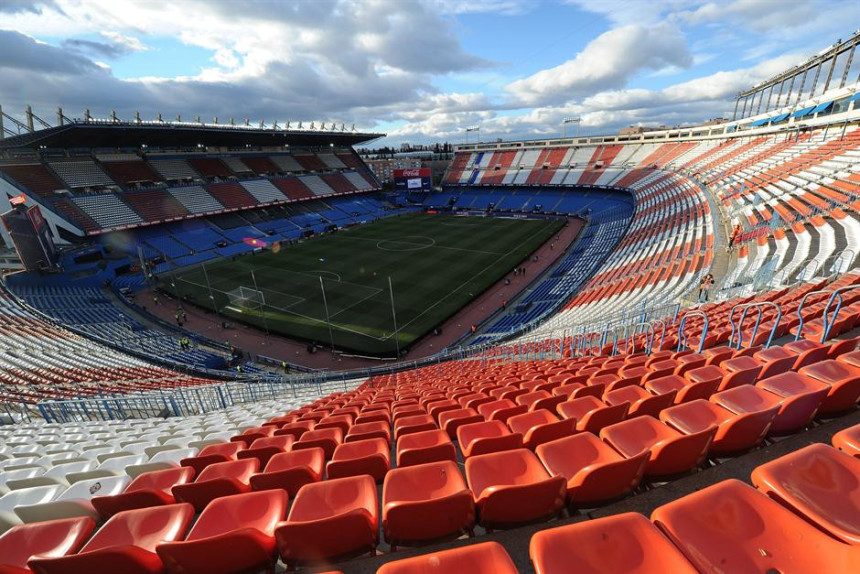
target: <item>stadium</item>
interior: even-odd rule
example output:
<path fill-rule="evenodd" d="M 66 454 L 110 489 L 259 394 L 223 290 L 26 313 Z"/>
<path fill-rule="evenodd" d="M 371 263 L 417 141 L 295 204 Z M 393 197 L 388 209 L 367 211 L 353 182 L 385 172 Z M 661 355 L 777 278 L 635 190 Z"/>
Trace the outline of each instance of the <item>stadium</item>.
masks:
<path fill-rule="evenodd" d="M 589 134 L 487 138 L 457 143 L 435 180 L 427 150 L 385 182 L 366 151 L 389 136 L 343 122 L 267 122 L 69 116 L 60 108 L 51 122 L 28 106 L 20 117 L 0 107 L 0 264 L 0 573 L 112 573 L 229 574 L 275 572 L 415 574 L 614 573 L 860 573 L 860 52 L 860 31 L 741 90 L 723 121 Z"/>

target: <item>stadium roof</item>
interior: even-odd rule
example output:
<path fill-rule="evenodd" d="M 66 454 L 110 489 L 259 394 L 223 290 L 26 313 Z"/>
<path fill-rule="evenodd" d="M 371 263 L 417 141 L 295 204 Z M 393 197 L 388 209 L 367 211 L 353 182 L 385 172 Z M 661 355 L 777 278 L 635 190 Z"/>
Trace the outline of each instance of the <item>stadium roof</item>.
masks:
<path fill-rule="evenodd" d="M 0 149 L 25 148 L 70 148 L 81 147 L 92 148 L 171 147 L 220 146 L 236 147 L 247 146 L 288 146 L 306 147 L 353 146 L 382 137 L 386 134 L 331 130 L 320 131 L 298 130 L 277 130 L 270 128 L 256 128 L 244 126 L 225 126 L 164 123 L 123 123 L 79 122 L 0 139 Z"/>

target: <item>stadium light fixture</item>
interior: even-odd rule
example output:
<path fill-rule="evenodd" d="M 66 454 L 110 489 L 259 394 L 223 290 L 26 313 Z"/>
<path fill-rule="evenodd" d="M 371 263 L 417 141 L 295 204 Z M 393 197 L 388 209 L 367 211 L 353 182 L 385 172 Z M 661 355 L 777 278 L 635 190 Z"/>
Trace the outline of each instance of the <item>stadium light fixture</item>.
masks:
<path fill-rule="evenodd" d="M 579 138 L 579 127 L 581 124 L 581 118 L 577 117 L 565 117 L 562 121 L 562 138 L 566 137 L 566 125 L 570 123 L 576 123 L 577 127 L 576 137 Z"/>

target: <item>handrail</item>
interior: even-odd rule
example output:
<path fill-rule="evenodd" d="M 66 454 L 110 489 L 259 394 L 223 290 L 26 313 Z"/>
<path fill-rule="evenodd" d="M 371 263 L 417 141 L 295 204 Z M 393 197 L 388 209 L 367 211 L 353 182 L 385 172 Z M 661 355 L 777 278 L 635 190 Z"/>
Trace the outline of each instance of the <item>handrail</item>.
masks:
<path fill-rule="evenodd" d="M 810 291 L 803 296 L 799 305 L 798 304 L 797 313 L 799 319 L 799 323 L 797 329 L 795 337 L 795 341 L 799 340 L 801 336 L 802 331 L 804 324 L 804 320 L 802 314 L 802 310 L 808 297 L 812 295 L 825 294 L 832 294 L 834 290 L 824 289 L 822 290 Z M 841 295 L 840 298 L 841 301 Z"/>
<path fill-rule="evenodd" d="M 781 308 L 776 303 L 769 301 L 756 301 L 735 305 L 730 312 L 729 319 L 732 329 L 731 335 L 729 341 L 729 347 L 732 347 L 735 333 L 737 333 L 737 347 L 739 350 L 742 346 L 742 328 L 748 309 L 755 308 L 758 312 L 756 322 L 751 337 L 751 343 L 754 341 L 763 315 L 763 308 L 766 306 L 771 306 L 775 308 L 777 312 L 777 316 L 771 329 L 771 332 L 765 345 L 765 349 L 770 346 L 777 330 L 782 315 Z M 734 321 L 734 317 L 735 309 L 743 309 L 740 320 L 736 327 Z"/>
<path fill-rule="evenodd" d="M 683 316 L 679 325 L 678 331 L 679 337 L 677 351 L 681 351 L 687 344 L 687 337 L 684 330 L 685 328 L 687 319 L 692 316 L 701 316 L 704 320 L 702 333 L 697 353 L 701 353 L 704 348 L 704 344 L 709 325 L 709 320 L 707 315 L 704 311 L 696 309 L 690 311 Z"/>
<path fill-rule="evenodd" d="M 648 322 L 641 322 L 633 325 L 633 331 L 625 343 L 625 353 L 632 354 L 636 354 L 636 338 L 640 327 L 643 327 L 643 331 L 645 335 L 645 354 L 650 356 L 655 334 L 654 331 L 653 324 Z M 632 353 L 628 353 L 628 349 L 632 346 Z"/>
<path fill-rule="evenodd" d="M 652 327 L 652 331 L 654 323 L 660 323 L 662 328 L 661 329 L 661 335 L 659 348 L 662 352 L 667 328 L 666 322 L 661 319 L 656 319 L 651 321 Z M 648 351 L 649 356 L 653 349 L 653 338 L 652 341 L 652 347 Z"/>
<path fill-rule="evenodd" d="M 830 332 L 838 314 L 842 307 L 843 299 L 841 294 L 846 291 L 856 289 L 860 289 L 860 285 L 850 285 L 835 290 L 828 301 L 823 314 L 823 328 L 820 343 L 824 343 L 829 337 Z M 833 314 L 832 318 L 828 321 L 828 312 L 834 299 L 838 295 L 839 300 Z"/>

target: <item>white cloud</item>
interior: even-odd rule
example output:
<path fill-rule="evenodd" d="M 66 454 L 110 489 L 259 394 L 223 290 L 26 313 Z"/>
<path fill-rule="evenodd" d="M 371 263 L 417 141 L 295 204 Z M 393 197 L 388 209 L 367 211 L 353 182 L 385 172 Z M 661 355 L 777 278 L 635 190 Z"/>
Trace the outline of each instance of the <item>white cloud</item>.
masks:
<path fill-rule="evenodd" d="M 651 27 L 632 25 L 616 28 L 602 34 L 590 43 L 573 59 L 553 68 L 541 71 L 527 78 L 513 82 L 507 88 L 519 101 L 529 105 L 559 103 L 602 90 L 623 87 L 632 76 L 643 69 L 657 71 L 667 68 L 684 68 L 690 66 L 692 61 L 681 32 L 673 26 L 664 23 Z"/>

